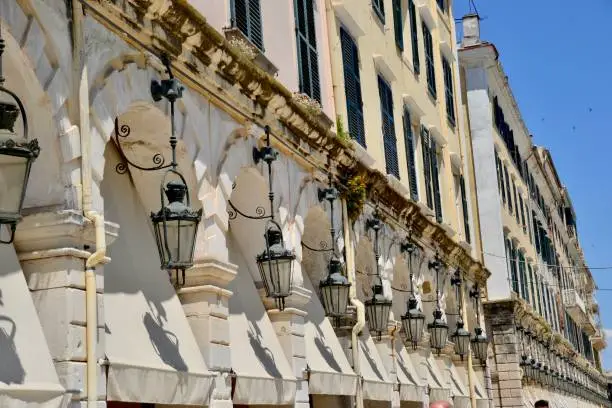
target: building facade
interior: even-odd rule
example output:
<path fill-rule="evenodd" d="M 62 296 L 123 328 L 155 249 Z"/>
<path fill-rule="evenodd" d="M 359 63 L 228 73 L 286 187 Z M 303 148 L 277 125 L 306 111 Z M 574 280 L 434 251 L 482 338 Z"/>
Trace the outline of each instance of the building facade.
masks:
<path fill-rule="evenodd" d="M 22 0 L 0 2 L 4 84 L 22 100 L 29 126 L 8 124 L 9 101 L 2 100 L 2 144 L 11 144 L 4 135 L 22 132 L 38 139 L 40 154 L 33 165 L 13 243 L 0 244 L 0 407 L 116 408 L 190 406 L 231 407 L 259 406 L 333 407 L 424 406 L 434 400 L 446 400 L 458 407 L 489 407 L 491 395 L 487 371 L 465 346 L 465 332 L 486 362 L 486 338 L 473 334 L 484 327 L 481 300 L 489 273 L 480 260 L 475 196 L 466 145 L 452 12 L 447 2 L 426 0 L 357 2 L 321 0 L 270 1 Z M 177 206 L 198 219 L 191 267 L 160 269 L 160 255 L 179 256 L 182 246 L 169 248 L 168 212 Z M 341 263 L 341 282 L 351 283 L 345 312 L 331 317 L 320 287 L 337 259 Z M 290 266 L 281 283 L 262 260 L 274 252 Z M 189 236 L 179 234 L 177 243 L 191 243 Z M 337 200 L 328 188 L 330 184 L 341 192 Z M 11 193 L 2 179 L 0 194 Z M 465 331 L 453 336 L 461 320 Z M 274 288 L 287 283 L 288 294 Z"/>
<path fill-rule="evenodd" d="M 494 402 L 499 407 L 531 406 L 536 399 L 547 399 L 555 406 L 606 406 L 606 380 L 601 370 L 600 352 L 606 345 L 599 322 L 599 311 L 594 296 L 595 283 L 586 263 L 579 242 L 575 214 L 568 192 L 559 178 L 549 151 L 534 145 L 511 90 L 494 45 L 480 39 L 479 16 L 469 15 L 463 18 L 463 38 L 459 52 L 462 89 L 470 127 L 469 138 L 473 159 L 476 197 L 484 262 L 491 275 L 487 285 L 488 302 L 484 304 L 487 327 L 493 339 L 494 356 L 491 360 Z"/>

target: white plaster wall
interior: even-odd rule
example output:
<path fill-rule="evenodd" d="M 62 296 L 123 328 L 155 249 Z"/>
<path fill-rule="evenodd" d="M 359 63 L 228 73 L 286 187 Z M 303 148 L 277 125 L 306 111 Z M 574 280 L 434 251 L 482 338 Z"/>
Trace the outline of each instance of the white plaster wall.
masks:
<path fill-rule="evenodd" d="M 488 79 L 486 70 L 482 67 L 466 68 L 467 101 L 470 117 L 470 129 L 472 137 L 472 148 L 477 188 L 484 262 L 491 273 L 491 277 L 488 282 L 488 296 L 490 300 L 509 298 L 511 293 L 505 259 L 492 255 L 505 254 L 501 201 L 496 177 L 492 169 L 495 169 L 494 147 L 492 113 L 488 92 Z"/>

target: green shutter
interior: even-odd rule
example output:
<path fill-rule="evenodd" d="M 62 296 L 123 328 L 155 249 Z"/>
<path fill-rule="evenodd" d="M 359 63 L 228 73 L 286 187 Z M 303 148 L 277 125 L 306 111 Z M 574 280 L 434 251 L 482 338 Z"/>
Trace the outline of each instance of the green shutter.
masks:
<path fill-rule="evenodd" d="M 435 99 L 437 98 L 436 81 L 435 76 L 435 69 L 433 49 L 433 42 L 431 32 L 428 27 L 424 22 L 422 27 L 424 42 L 426 63 L 426 67 L 428 87 L 429 92 L 431 96 Z"/>
<path fill-rule="evenodd" d="M 296 31 L 297 53 L 299 77 L 299 88 L 301 92 L 306 94 L 321 103 L 320 85 L 318 63 L 318 56 L 316 44 L 316 37 L 313 2 L 312 0 L 294 0 L 296 24 Z"/>
<path fill-rule="evenodd" d="M 421 126 L 421 143 L 423 159 L 424 177 L 426 189 L 426 201 L 429 208 L 433 210 L 434 206 L 431 185 L 431 166 L 430 157 L 431 159 L 430 150 L 430 138 L 429 131 L 423 126 Z"/>
<path fill-rule="evenodd" d="M 232 19 L 235 26 L 258 48 L 263 51 L 264 50 L 263 43 L 262 22 L 261 13 L 260 0 L 233 0 L 232 15 Z"/>
<path fill-rule="evenodd" d="M 397 149 L 397 141 L 395 132 L 393 110 L 393 104 L 391 88 L 389 86 L 381 76 L 378 76 L 378 83 L 381 109 L 382 127 L 386 167 L 387 174 L 393 175 L 399 179 L 399 171 Z"/>
<path fill-rule="evenodd" d="M 408 0 L 408 9 L 410 17 L 411 35 L 411 41 L 413 61 L 413 67 L 415 74 L 419 75 L 420 71 L 420 62 L 418 42 L 418 32 L 417 25 L 416 10 L 414 0 Z"/>
<path fill-rule="evenodd" d="M 393 0 L 393 10 L 394 30 L 396 46 L 397 46 L 399 50 L 403 51 L 404 47 L 403 40 L 403 22 L 402 15 L 401 0 Z"/>
<path fill-rule="evenodd" d="M 383 24 L 385 23 L 385 17 L 384 0 L 372 0 L 372 5 L 373 9 Z"/>
<path fill-rule="evenodd" d="M 408 110 L 404 109 L 403 121 L 404 135 L 404 139 L 406 154 L 408 171 L 410 187 L 411 199 L 418 202 L 418 191 L 415 156 L 415 146 L 413 133 L 410 115 Z"/>
<path fill-rule="evenodd" d="M 445 98 L 447 118 L 450 123 L 454 126 L 456 121 L 455 112 L 454 98 L 453 79 L 451 65 L 446 58 L 442 57 L 444 78 L 445 94 Z"/>
<path fill-rule="evenodd" d="M 511 256 L 510 262 L 511 272 L 512 288 L 514 292 L 518 294 L 520 293 L 519 284 L 519 280 L 517 270 L 518 252 L 512 242 L 510 242 Z"/>
<path fill-rule="evenodd" d="M 366 147 L 363 113 L 363 107 L 359 69 L 359 59 L 357 46 L 349 34 L 341 27 L 340 33 L 343 63 L 345 90 L 345 96 L 347 105 L 348 125 L 348 129 L 351 137 L 357 141 L 361 146 Z"/>
<path fill-rule="evenodd" d="M 532 264 L 527 264 L 528 271 L 528 275 L 530 291 L 530 303 L 535 310 L 536 310 L 537 298 L 536 293 L 534 287 L 534 276 L 533 269 L 531 265 Z"/>
<path fill-rule="evenodd" d="M 464 230 L 466 242 L 471 243 L 470 229 L 469 220 L 468 205 L 466 193 L 465 182 L 463 175 L 460 175 L 460 188 L 462 204 L 463 220 Z"/>
<path fill-rule="evenodd" d="M 511 213 L 513 212 L 512 195 L 510 187 L 510 181 L 508 173 L 507 168 L 506 166 L 503 166 L 505 182 L 507 195 L 508 201 L 508 206 Z"/>
<path fill-rule="evenodd" d="M 435 212 L 437 221 L 441 223 L 443 221 L 443 217 L 441 200 L 439 180 L 439 173 L 437 151 L 436 145 L 432 138 L 431 143 L 431 150 L 430 148 L 432 169 L 431 175 L 433 191 Z"/>
<path fill-rule="evenodd" d="M 515 217 L 517 224 L 520 222 L 519 215 L 519 204 L 517 199 L 517 195 L 515 182 L 516 181 L 512 180 L 512 184 L 513 194 L 515 206 Z"/>

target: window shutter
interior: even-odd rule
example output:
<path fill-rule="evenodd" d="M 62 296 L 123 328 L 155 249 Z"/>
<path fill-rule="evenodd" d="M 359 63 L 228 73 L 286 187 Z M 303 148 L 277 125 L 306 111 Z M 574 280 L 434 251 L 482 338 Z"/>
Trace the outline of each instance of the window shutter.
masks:
<path fill-rule="evenodd" d="M 526 268 L 524 256 L 522 252 L 518 251 L 519 268 L 520 280 L 521 297 L 528 302 L 530 301 L 529 296 L 527 281 Z"/>
<path fill-rule="evenodd" d="M 411 34 L 411 39 L 413 62 L 413 67 L 415 74 L 419 75 L 420 71 L 420 63 L 418 41 L 418 34 L 416 14 L 416 10 L 414 0 L 408 0 L 408 5 L 410 18 Z"/>
<path fill-rule="evenodd" d="M 372 6 L 375 12 L 384 25 L 385 19 L 384 0 L 372 0 Z"/>
<path fill-rule="evenodd" d="M 410 115 L 408 111 L 404 108 L 403 122 L 405 145 L 409 178 L 411 199 L 418 202 L 418 191 L 415 156 L 415 146 L 413 133 Z"/>
<path fill-rule="evenodd" d="M 510 187 L 510 182 L 508 174 L 507 167 L 503 166 L 506 189 L 508 201 L 508 207 L 511 213 L 513 212 L 512 195 Z"/>
<path fill-rule="evenodd" d="M 350 135 L 362 146 L 366 148 L 362 97 L 360 82 L 358 49 L 357 46 L 349 34 L 341 27 L 340 34 L 343 61 L 343 65 L 345 88 L 345 94 L 347 106 L 348 126 Z"/>
<path fill-rule="evenodd" d="M 258 48 L 263 51 L 264 51 L 261 13 L 260 0 L 233 0 L 233 15 L 234 25 Z"/>
<path fill-rule="evenodd" d="M 456 121 L 455 111 L 453 81 L 451 65 L 446 58 L 442 57 L 444 78 L 445 95 L 445 99 L 447 118 L 450 123 L 454 126 Z"/>
<path fill-rule="evenodd" d="M 506 201 L 506 193 L 504 185 L 504 180 L 502 168 L 502 164 L 498 154 L 496 150 L 495 152 L 495 156 L 497 173 L 498 183 L 499 189 L 502 197 L 502 201 L 505 205 Z"/>
<path fill-rule="evenodd" d="M 510 240 L 509 244 L 510 248 L 510 267 L 511 273 L 512 289 L 515 293 L 519 294 L 519 286 L 517 268 L 517 251 L 513 244 Z"/>
<path fill-rule="evenodd" d="M 515 206 L 515 217 L 517 224 L 520 222 L 519 217 L 519 205 L 517 197 L 516 186 L 515 182 L 516 181 L 512 180 L 512 184 L 513 194 Z"/>
<path fill-rule="evenodd" d="M 421 126 L 421 143 L 423 159 L 424 176 L 426 188 L 426 199 L 428 207 L 433 210 L 434 206 L 433 201 L 431 185 L 431 177 L 430 146 L 430 140 L 429 131 L 423 126 Z"/>
<path fill-rule="evenodd" d="M 404 47 L 403 40 L 403 24 L 401 4 L 401 0 L 393 0 L 393 10 L 394 30 L 396 46 L 397 46 L 399 50 L 403 51 Z"/>
<path fill-rule="evenodd" d="M 535 310 L 537 301 L 536 293 L 534 289 L 534 276 L 533 269 L 531 265 L 532 264 L 528 264 L 527 263 L 530 294 L 530 303 Z"/>
<path fill-rule="evenodd" d="M 462 204 L 464 230 L 466 242 L 470 243 L 471 241 L 469 220 L 468 205 L 466 193 L 465 182 L 463 175 L 460 175 L 460 185 Z"/>
<path fill-rule="evenodd" d="M 437 151 L 435 142 L 431 139 L 431 151 L 430 149 L 431 156 L 432 172 L 431 176 L 433 184 L 433 189 L 435 208 L 436 217 L 437 221 L 441 223 L 443 221 L 443 217 L 441 201 L 439 179 L 439 173 Z"/>
<path fill-rule="evenodd" d="M 422 28 L 424 40 L 426 63 L 428 89 L 431 96 L 435 99 L 437 98 L 436 82 L 435 75 L 435 69 L 433 51 L 433 42 L 431 32 L 425 23 L 423 23 Z"/>
<path fill-rule="evenodd" d="M 316 100 L 321 102 L 320 86 L 318 64 L 318 55 L 316 45 L 316 34 L 314 20 L 314 10 L 312 0 L 295 0 L 296 34 L 297 50 L 299 74 L 299 82 L 300 92 L 304 93 Z"/>
<path fill-rule="evenodd" d="M 397 152 L 397 142 L 395 133 L 393 111 L 393 103 L 391 90 L 389 86 L 380 75 L 378 78 L 379 93 L 381 106 L 382 126 L 383 137 L 385 156 L 386 168 L 387 174 L 393 175 L 399 179 L 399 170 Z"/>

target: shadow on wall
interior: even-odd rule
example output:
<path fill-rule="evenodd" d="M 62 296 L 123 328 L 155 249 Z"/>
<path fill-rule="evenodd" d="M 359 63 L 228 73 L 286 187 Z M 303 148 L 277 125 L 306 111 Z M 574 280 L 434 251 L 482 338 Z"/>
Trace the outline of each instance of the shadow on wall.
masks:
<path fill-rule="evenodd" d="M 337 372 L 342 372 L 342 370 L 334 356 L 332 351 L 330 347 L 325 344 L 322 338 L 325 339 L 325 336 L 318 323 L 315 326 L 319 332 L 321 337 L 315 337 L 315 344 L 323 357 L 331 368 Z"/>
<path fill-rule="evenodd" d="M 155 319 L 149 311 L 143 316 L 143 323 L 149 335 L 152 344 L 157 354 L 164 363 L 172 367 L 177 371 L 186 372 L 188 368 L 179 351 L 179 340 L 175 334 L 163 328 L 162 322 Z"/>
<path fill-rule="evenodd" d="M 23 384 L 25 379 L 25 372 L 18 354 L 14 340 L 17 328 L 14 320 L 9 317 L 4 315 L 0 315 L 0 383 L 11 384 Z M 0 306 L 4 306 L 2 299 L 2 292 L 0 289 Z"/>
<path fill-rule="evenodd" d="M 366 347 L 364 343 L 362 341 L 361 345 L 362 353 L 366 358 L 367 359 L 369 364 L 377 377 L 382 381 L 384 381 L 384 378 L 378 367 L 376 363 L 372 358 L 369 351 Z"/>
<path fill-rule="evenodd" d="M 263 344 L 262 334 L 258 326 L 254 324 L 250 324 L 248 333 L 249 341 L 254 352 L 268 374 L 275 378 L 282 378 L 282 375 L 277 367 L 273 353 L 266 347 Z"/>

